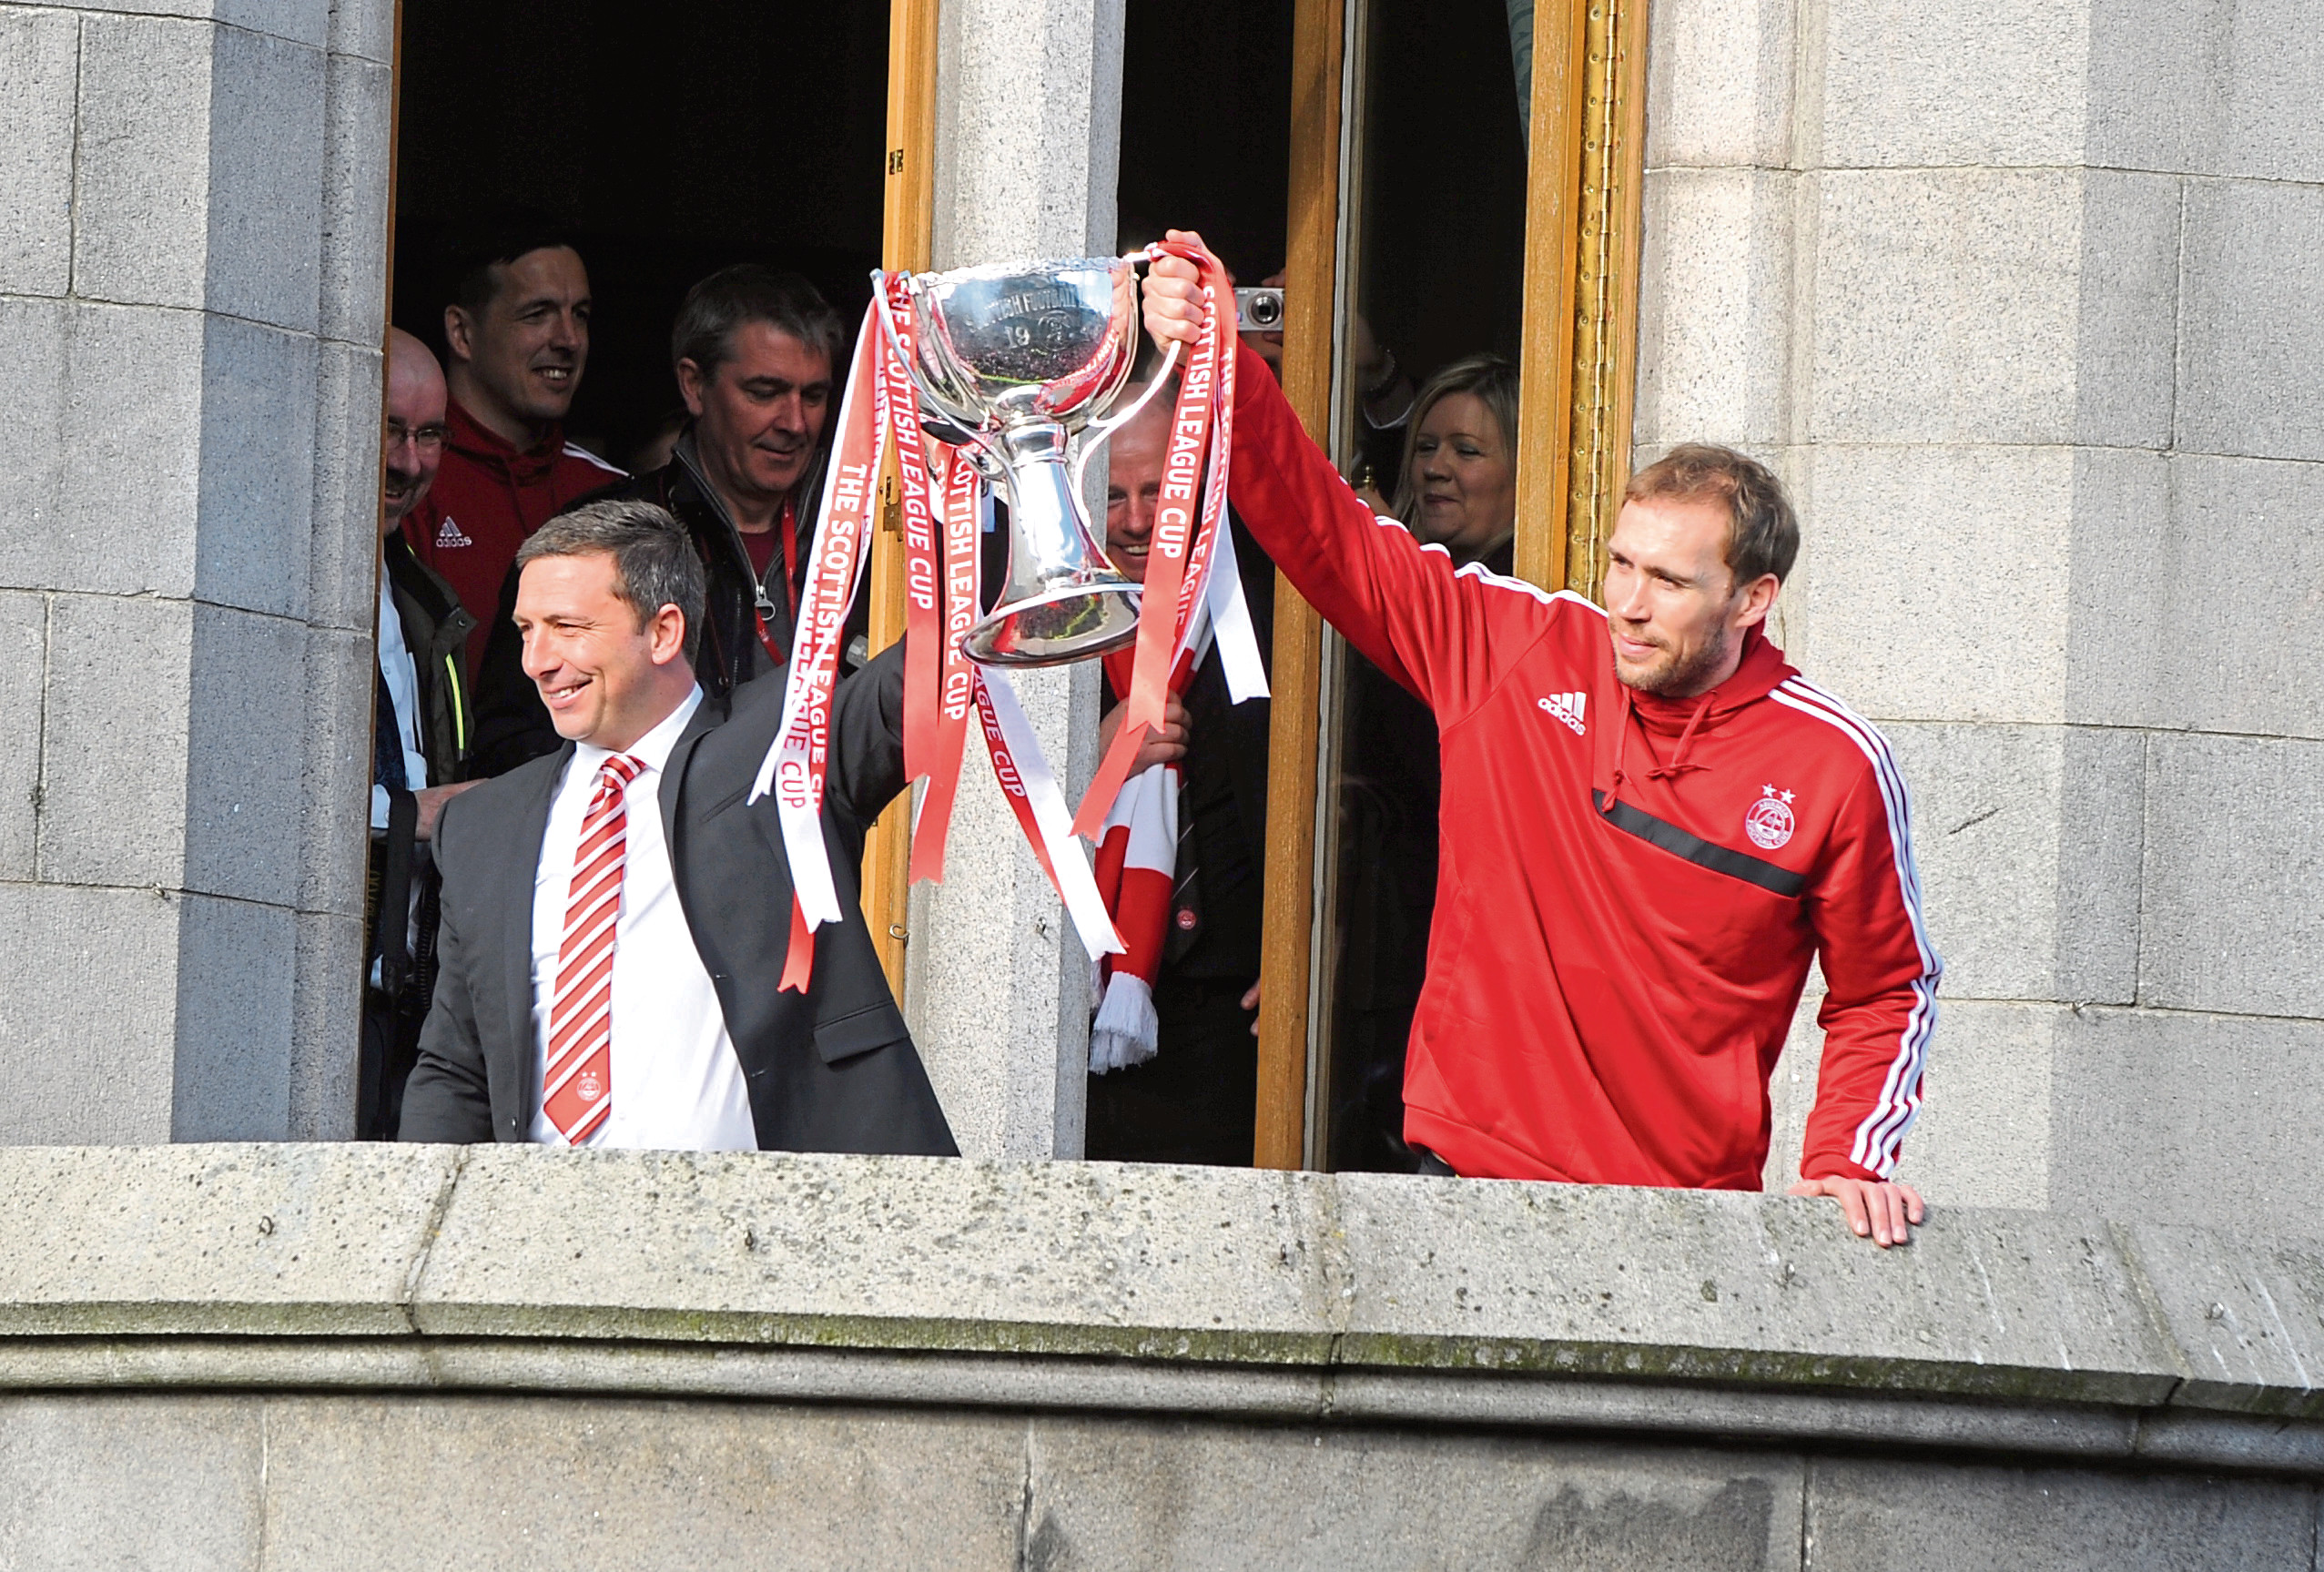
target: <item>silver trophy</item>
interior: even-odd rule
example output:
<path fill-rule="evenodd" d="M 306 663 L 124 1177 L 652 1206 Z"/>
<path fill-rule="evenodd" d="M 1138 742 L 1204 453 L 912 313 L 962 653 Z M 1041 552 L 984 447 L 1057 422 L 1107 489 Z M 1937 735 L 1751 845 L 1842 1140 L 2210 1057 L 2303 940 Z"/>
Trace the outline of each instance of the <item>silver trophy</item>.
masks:
<path fill-rule="evenodd" d="M 997 606 L 964 635 L 965 653 L 980 664 L 1040 667 L 1090 659 L 1133 640 L 1140 587 L 1116 572 L 1093 532 L 1081 498 L 1081 472 L 1099 442 L 1136 413 L 1145 397 L 1111 420 L 1100 420 L 1127 383 L 1138 355 L 1137 256 L 1001 264 L 906 277 L 917 346 L 908 370 L 932 418 L 923 420 L 932 435 L 967 449 L 981 472 L 1002 487 L 1011 530 L 1007 580 Z M 1169 362 L 1144 397 L 1167 379 Z"/>

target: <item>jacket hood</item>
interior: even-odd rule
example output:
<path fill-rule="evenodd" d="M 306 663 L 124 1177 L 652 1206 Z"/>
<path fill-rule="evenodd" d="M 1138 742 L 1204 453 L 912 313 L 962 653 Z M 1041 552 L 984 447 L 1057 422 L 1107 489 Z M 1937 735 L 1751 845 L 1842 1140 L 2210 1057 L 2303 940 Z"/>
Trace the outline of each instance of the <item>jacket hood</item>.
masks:
<path fill-rule="evenodd" d="M 563 450 L 564 441 L 561 422 L 551 422 L 541 441 L 529 449 L 519 450 L 476 420 L 455 398 L 447 397 L 447 446 L 475 463 L 497 471 L 516 485 L 528 486 L 543 481 L 550 475 Z"/>
<path fill-rule="evenodd" d="M 1758 625 L 1747 630 L 1738 670 L 1724 682 L 1703 695 L 1676 699 L 1636 691 L 1614 678 L 1615 708 L 1610 769 L 1605 790 L 1609 804 L 1639 776 L 1674 782 L 1687 772 L 1706 770 L 1694 751 L 1699 740 L 1761 701 L 1796 672 Z M 1630 734 L 1634 726 L 1644 734 L 1635 747 Z"/>

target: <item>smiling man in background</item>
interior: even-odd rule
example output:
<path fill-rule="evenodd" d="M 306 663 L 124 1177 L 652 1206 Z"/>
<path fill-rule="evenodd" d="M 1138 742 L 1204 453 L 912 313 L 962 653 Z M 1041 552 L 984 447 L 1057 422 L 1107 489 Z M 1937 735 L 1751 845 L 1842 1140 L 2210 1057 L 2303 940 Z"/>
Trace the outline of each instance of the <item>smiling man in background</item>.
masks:
<path fill-rule="evenodd" d="M 686 531 L 705 568 L 705 595 L 695 674 L 709 698 L 722 703 L 739 687 L 787 664 L 811 543 L 837 368 L 844 361 L 846 337 L 843 322 L 810 283 L 798 276 L 755 264 L 724 268 L 691 288 L 675 318 L 671 340 L 672 369 L 689 415 L 668 463 L 604 490 L 597 498 L 646 501 L 668 511 Z M 493 775 L 555 748 L 558 735 L 524 671 L 512 619 L 514 584 L 506 584 L 479 675 L 482 768 Z"/>
<path fill-rule="evenodd" d="M 480 664 L 517 547 L 549 518 L 620 476 L 622 472 L 564 439 L 563 424 L 586 368 L 592 301 L 587 271 L 576 249 L 553 233 L 532 232 L 489 239 L 461 256 L 443 323 L 449 397 L 443 459 L 432 492 L 407 522 L 407 535 L 418 557 L 451 583 L 478 626 L 468 646 L 471 670 Z"/>

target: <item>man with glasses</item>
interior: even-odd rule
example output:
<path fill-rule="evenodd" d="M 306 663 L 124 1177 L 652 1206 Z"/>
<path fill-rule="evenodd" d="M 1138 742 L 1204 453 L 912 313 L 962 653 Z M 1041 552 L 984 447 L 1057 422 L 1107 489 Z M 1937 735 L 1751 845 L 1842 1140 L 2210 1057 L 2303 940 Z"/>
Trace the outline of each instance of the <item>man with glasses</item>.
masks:
<path fill-rule="evenodd" d="M 448 582 L 420 561 L 401 531 L 404 519 L 428 497 L 441 463 L 446 439 L 447 389 L 439 363 L 418 338 L 391 329 L 388 349 L 383 493 L 381 512 L 370 877 L 367 886 L 370 943 L 359 1103 L 359 1131 L 367 1138 L 391 1139 L 433 982 L 436 878 L 429 847 L 444 802 L 475 784 L 465 779 L 472 722 L 464 647 L 474 623 Z"/>

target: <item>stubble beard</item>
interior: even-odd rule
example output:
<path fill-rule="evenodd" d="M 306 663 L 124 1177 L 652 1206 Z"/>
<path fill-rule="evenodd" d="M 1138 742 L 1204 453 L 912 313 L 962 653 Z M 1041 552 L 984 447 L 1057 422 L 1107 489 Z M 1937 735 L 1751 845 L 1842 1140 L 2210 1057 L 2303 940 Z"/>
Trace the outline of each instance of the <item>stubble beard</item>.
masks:
<path fill-rule="evenodd" d="M 1709 679 L 1726 661 L 1732 649 L 1733 635 L 1723 628 L 1716 638 L 1683 658 L 1665 650 L 1663 660 L 1636 676 L 1624 672 L 1618 662 L 1618 677 L 1634 690 L 1659 697 L 1679 698 L 1696 696 L 1712 685 Z"/>

